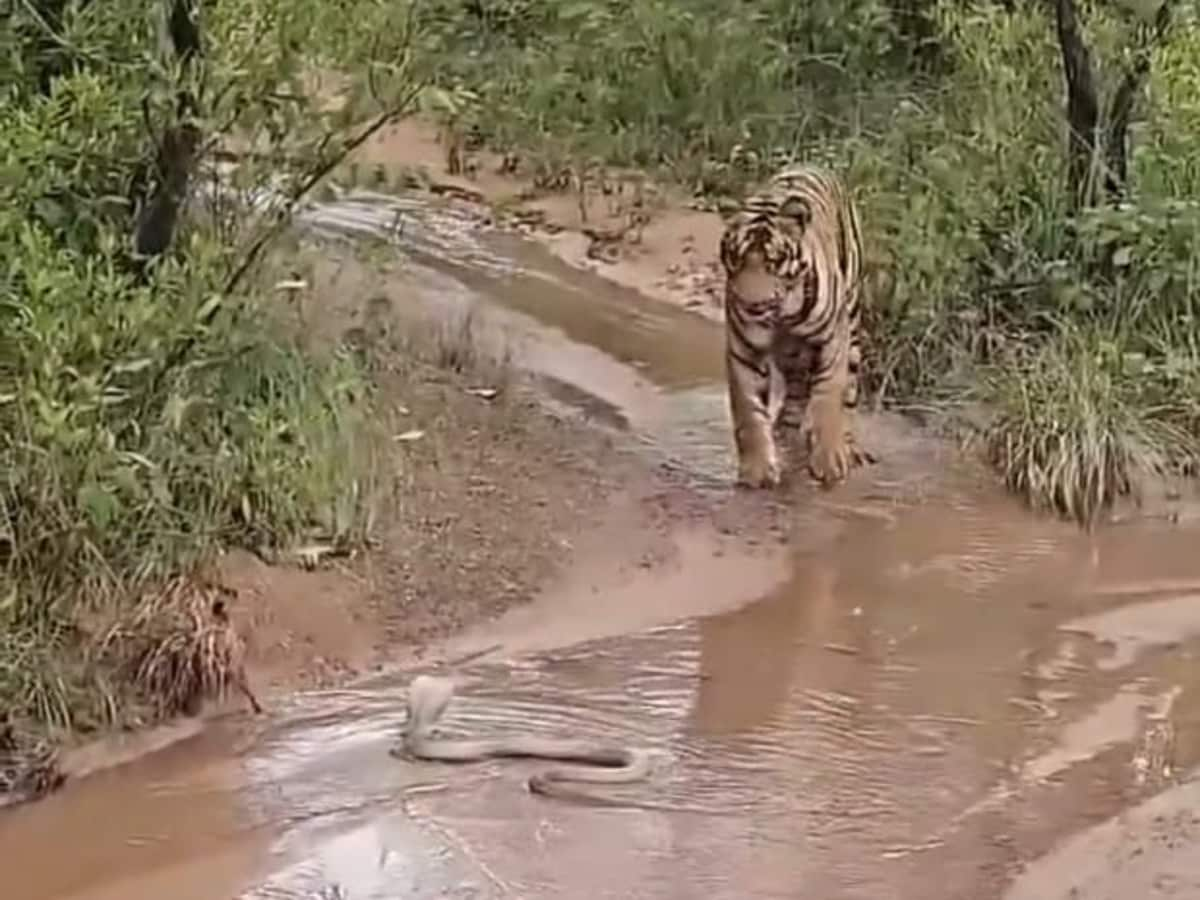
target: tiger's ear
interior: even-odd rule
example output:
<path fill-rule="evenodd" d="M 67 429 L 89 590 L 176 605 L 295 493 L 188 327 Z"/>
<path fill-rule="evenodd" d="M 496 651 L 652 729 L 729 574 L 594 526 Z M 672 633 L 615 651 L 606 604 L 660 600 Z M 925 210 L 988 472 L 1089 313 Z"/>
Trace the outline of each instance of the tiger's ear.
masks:
<path fill-rule="evenodd" d="M 810 223 L 812 216 L 812 211 L 808 201 L 800 197 L 792 196 L 783 201 L 779 210 L 780 215 L 794 220 L 802 229 Z"/>

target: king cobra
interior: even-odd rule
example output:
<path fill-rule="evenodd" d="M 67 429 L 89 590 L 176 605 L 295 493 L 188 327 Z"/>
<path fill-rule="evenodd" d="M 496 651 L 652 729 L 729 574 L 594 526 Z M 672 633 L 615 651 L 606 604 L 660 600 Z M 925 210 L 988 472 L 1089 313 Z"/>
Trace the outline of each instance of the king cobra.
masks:
<path fill-rule="evenodd" d="M 563 781 L 605 784 L 624 784 L 645 778 L 650 773 L 650 757 L 645 751 L 597 744 L 589 741 L 518 736 L 488 740 L 442 739 L 433 737 L 434 728 L 453 698 L 454 684 L 450 679 L 421 674 L 409 686 L 407 701 L 408 716 L 399 744 L 389 750 L 390 755 L 399 758 L 406 754 L 422 760 L 459 763 L 478 761 L 490 758 L 533 758 L 588 763 L 602 768 L 554 768 L 532 775 L 526 783 L 532 793 L 604 805 L 629 805 L 573 791 L 562 786 Z"/>

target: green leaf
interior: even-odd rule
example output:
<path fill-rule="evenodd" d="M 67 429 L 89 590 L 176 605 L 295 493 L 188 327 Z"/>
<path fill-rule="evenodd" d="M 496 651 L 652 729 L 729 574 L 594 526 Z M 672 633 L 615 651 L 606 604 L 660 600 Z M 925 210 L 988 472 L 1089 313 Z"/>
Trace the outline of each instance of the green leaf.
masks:
<path fill-rule="evenodd" d="M 93 483 L 89 483 L 80 488 L 77 497 L 79 505 L 96 529 L 101 531 L 106 530 L 118 511 L 118 503 L 115 497 L 103 486 Z"/>

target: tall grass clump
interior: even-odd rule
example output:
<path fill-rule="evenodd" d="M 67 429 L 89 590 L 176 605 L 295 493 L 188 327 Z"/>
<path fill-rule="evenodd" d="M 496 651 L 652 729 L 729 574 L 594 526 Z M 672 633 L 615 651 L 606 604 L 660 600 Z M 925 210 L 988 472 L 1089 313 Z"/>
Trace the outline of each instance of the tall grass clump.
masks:
<path fill-rule="evenodd" d="M 63 737 L 177 712 L 236 679 L 241 657 L 222 594 L 200 576 L 219 549 L 236 545 L 265 553 L 316 534 L 328 541 L 362 540 L 372 473 L 371 386 L 355 361 L 336 352 L 308 352 L 278 322 L 261 262 L 307 191 L 366 137 L 412 105 L 419 84 L 406 67 L 414 32 L 405 4 L 262 1 L 200 5 L 188 0 L 78 4 L 32 0 L 0 12 L 0 538 L 0 793 L 53 787 L 54 744 Z M 344 103 L 310 95 L 304 81 L 314 65 L 343 67 Z M 254 159 L 224 174 L 224 192 L 215 192 L 214 152 L 232 145 L 255 148 Z M 249 206 L 235 198 L 262 197 L 269 187 L 276 200 Z"/>
<path fill-rule="evenodd" d="M 1194 468 L 1196 449 L 1193 428 L 1199 410 L 1192 394 L 1152 397 L 1152 382 L 1127 369 L 1140 364 L 1121 357 L 1112 336 L 1083 333 L 1064 322 L 1054 340 L 1042 344 L 1008 370 L 994 369 L 986 380 L 986 389 L 995 411 L 986 433 L 987 454 L 1012 490 L 1083 524 L 1089 524 L 1115 498 L 1135 490 L 1140 479 L 1167 476 L 1184 465 Z"/>

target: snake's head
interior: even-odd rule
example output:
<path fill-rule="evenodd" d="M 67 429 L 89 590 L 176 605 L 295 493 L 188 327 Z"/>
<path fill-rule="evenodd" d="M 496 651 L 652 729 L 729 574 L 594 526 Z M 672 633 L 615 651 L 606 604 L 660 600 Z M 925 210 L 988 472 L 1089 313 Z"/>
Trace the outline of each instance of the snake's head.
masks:
<path fill-rule="evenodd" d="M 404 734 L 409 737 L 427 734 L 432 730 L 445 711 L 454 694 L 454 683 L 448 678 L 425 675 L 416 677 L 410 686 L 406 702 L 408 715 Z"/>

